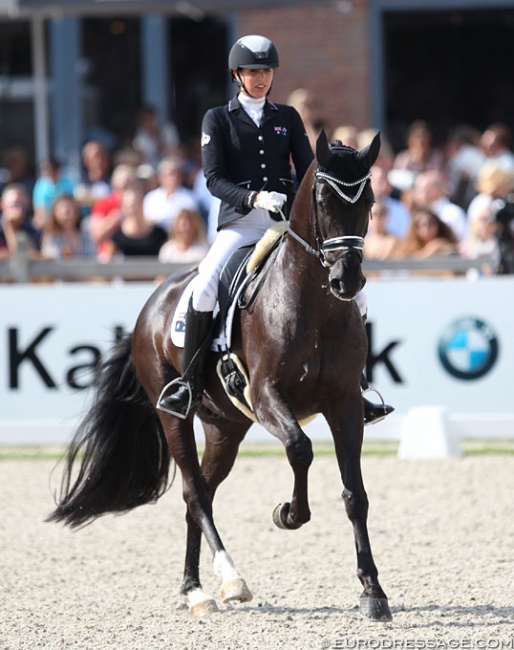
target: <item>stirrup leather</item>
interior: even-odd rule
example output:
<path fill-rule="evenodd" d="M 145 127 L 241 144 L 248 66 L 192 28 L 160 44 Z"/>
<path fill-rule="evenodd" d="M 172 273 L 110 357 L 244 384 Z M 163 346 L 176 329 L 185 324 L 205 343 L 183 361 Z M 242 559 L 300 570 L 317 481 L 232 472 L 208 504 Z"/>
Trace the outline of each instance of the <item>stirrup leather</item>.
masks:
<path fill-rule="evenodd" d="M 193 401 L 193 390 L 190 382 L 186 381 L 181 377 L 174 379 L 164 386 L 157 401 L 156 408 L 181 419 L 186 419 L 191 409 Z M 177 385 L 177 388 L 183 387 L 187 389 L 188 393 L 188 404 L 184 414 L 173 410 L 164 403 L 163 400 L 174 395 L 166 395 L 169 388 Z"/>

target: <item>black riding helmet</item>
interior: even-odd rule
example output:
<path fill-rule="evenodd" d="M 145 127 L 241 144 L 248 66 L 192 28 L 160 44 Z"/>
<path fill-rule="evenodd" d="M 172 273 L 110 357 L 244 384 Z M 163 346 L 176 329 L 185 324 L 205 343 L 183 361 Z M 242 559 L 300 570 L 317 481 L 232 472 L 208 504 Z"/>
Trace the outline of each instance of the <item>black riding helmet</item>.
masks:
<path fill-rule="evenodd" d="M 239 68 L 262 69 L 277 68 L 279 65 L 279 59 L 277 49 L 271 40 L 265 37 L 257 35 L 249 35 L 239 38 L 229 52 L 228 65 L 229 69 L 237 71 Z"/>
<path fill-rule="evenodd" d="M 249 35 L 239 38 L 229 52 L 228 65 L 233 80 L 239 88 L 246 91 L 239 74 L 240 68 L 255 69 L 276 69 L 279 65 L 279 61 L 278 52 L 273 42 L 268 38 L 258 35 Z"/>

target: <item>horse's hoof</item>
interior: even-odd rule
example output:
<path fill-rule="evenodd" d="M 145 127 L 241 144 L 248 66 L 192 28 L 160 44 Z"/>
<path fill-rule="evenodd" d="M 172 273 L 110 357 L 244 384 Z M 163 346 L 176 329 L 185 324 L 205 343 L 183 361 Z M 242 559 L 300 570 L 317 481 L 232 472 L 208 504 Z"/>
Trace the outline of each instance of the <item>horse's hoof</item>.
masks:
<path fill-rule="evenodd" d="M 286 503 L 277 505 L 273 512 L 272 518 L 273 522 L 278 529 L 289 530 L 294 530 L 299 528 L 303 525 L 300 523 L 294 524 L 290 524 L 287 520 L 290 508 L 290 503 L 286 502 Z"/>
<path fill-rule="evenodd" d="M 387 598 L 375 598 L 368 597 L 360 599 L 360 603 L 359 610 L 361 615 L 373 621 L 380 622 L 389 622 L 393 620 L 393 618 L 389 607 Z"/>
<path fill-rule="evenodd" d="M 199 602 L 189 607 L 189 612 L 191 616 L 197 618 L 210 615 L 214 613 L 218 613 L 219 611 L 218 607 L 215 600 L 211 598 Z"/>
<path fill-rule="evenodd" d="M 188 608 L 190 615 L 194 617 L 199 617 L 208 615 L 219 612 L 216 602 L 209 594 L 205 592 L 200 587 L 191 590 L 185 594 L 183 594 L 183 599 Z"/>
<path fill-rule="evenodd" d="M 221 586 L 220 593 L 223 603 L 226 603 L 234 601 L 245 602 L 251 601 L 253 597 L 243 578 L 234 578 L 225 583 Z"/>

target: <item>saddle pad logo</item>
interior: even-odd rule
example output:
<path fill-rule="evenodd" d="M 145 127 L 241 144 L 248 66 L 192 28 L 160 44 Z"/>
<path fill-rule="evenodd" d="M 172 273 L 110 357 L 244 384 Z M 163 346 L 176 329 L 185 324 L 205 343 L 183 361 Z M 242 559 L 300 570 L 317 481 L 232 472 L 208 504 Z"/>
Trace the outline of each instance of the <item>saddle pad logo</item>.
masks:
<path fill-rule="evenodd" d="M 489 372 L 497 361 L 499 350 L 499 344 L 496 335 L 490 326 L 480 319 L 470 318 L 463 318 L 452 323 L 443 333 L 439 341 L 438 350 L 439 359 L 447 372 L 454 377 L 465 380 L 473 380 L 481 378 Z"/>
<path fill-rule="evenodd" d="M 277 135 L 283 136 L 287 136 L 288 132 L 288 131 L 287 127 L 283 126 L 276 126 L 275 125 L 274 130 Z"/>

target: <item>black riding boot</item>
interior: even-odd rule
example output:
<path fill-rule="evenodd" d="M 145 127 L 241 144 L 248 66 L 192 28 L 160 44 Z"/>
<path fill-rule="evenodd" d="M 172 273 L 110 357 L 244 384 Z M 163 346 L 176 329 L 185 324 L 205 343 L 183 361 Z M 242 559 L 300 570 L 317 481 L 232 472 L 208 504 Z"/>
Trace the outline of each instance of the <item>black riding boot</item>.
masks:
<path fill-rule="evenodd" d="M 361 388 L 363 393 L 370 391 L 374 392 L 379 396 L 382 401 L 380 404 L 372 402 L 363 397 L 364 409 L 364 424 L 367 425 L 376 423 L 384 419 L 388 415 L 396 409 L 383 401 L 382 397 L 378 391 L 369 385 L 363 374 L 361 377 Z"/>
<path fill-rule="evenodd" d="M 196 409 L 199 405 L 204 386 L 204 364 L 210 345 L 210 339 L 209 334 L 211 329 L 213 312 L 197 312 L 189 301 L 186 319 L 186 326 L 184 348 L 184 373 L 182 377 L 171 382 L 165 387 L 158 401 L 157 407 L 181 418 L 185 419 L 191 411 Z M 168 388 L 173 391 L 170 395 Z"/>

